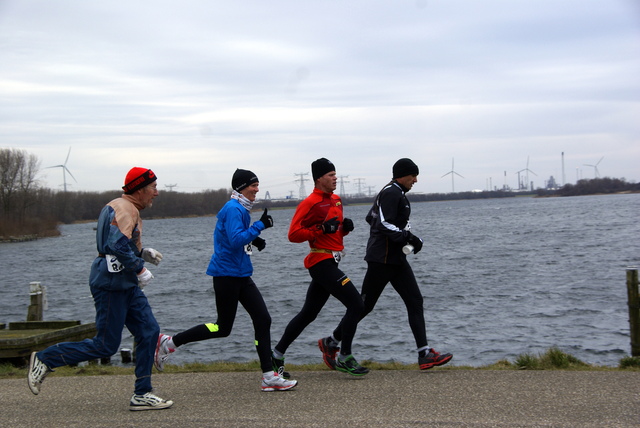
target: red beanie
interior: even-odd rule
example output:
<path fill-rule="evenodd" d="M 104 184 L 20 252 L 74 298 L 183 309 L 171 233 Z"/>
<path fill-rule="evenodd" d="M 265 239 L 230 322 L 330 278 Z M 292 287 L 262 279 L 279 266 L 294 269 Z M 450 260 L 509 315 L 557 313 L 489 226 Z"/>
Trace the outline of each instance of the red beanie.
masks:
<path fill-rule="evenodd" d="M 125 178 L 124 186 L 122 188 L 125 194 L 132 194 L 137 190 L 142 188 L 152 183 L 157 180 L 157 178 L 153 171 L 149 169 L 138 167 L 133 167 L 127 174 Z"/>

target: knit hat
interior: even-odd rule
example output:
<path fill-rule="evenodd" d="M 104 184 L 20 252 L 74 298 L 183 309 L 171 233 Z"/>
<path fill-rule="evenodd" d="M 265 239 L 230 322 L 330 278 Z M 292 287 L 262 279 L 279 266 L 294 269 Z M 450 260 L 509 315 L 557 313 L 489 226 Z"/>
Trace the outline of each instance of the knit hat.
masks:
<path fill-rule="evenodd" d="M 250 185 L 259 181 L 256 175 L 252 172 L 248 170 L 240 169 L 236 169 L 233 175 L 231 184 L 233 189 L 238 192 L 242 191 L 244 189 Z"/>
<path fill-rule="evenodd" d="M 331 172 L 336 170 L 334 164 L 326 158 L 320 158 L 313 162 L 311 166 L 312 168 L 312 176 L 314 181 L 318 179 L 327 173 Z"/>
<path fill-rule="evenodd" d="M 135 167 L 130 169 L 125 178 L 123 187 L 124 193 L 129 195 L 142 188 L 156 181 L 157 177 L 152 170 L 145 168 Z"/>
<path fill-rule="evenodd" d="M 393 179 L 404 177 L 410 175 L 419 175 L 419 168 L 411 159 L 407 158 L 401 158 L 394 164 L 392 169 L 393 175 Z"/>

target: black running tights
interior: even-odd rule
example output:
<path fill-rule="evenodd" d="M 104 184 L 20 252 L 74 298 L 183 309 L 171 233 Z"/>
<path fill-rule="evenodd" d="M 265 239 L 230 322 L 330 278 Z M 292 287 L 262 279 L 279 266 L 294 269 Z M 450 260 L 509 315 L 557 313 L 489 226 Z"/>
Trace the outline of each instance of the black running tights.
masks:
<path fill-rule="evenodd" d="M 284 354 L 288 347 L 317 316 L 331 295 L 338 299 L 347 309 L 341 324 L 341 332 L 342 336 L 341 353 L 347 355 L 351 354 L 351 346 L 364 306 L 359 293 L 349 278 L 338 268 L 338 264 L 332 259 L 326 259 L 309 268 L 309 272 L 312 279 L 308 289 L 304 304 L 300 312 L 289 322 L 281 339 L 274 349 Z"/>

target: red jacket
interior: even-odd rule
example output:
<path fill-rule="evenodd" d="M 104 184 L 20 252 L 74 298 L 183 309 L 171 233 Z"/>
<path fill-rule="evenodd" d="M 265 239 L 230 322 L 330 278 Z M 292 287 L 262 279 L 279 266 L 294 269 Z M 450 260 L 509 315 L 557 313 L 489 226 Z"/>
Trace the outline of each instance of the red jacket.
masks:
<path fill-rule="evenodd" d="M 343 217 L 343 207 L 340 197 L 333 193 L 326 193 L 314 187 L 313 192 L 298 205 L 292 219 L 288 234 L 289 241 L 297 243 L 308 241 L 310 248 L 338 251 L 344 250 L 343 237 L 349 233 L 344 231 L 342 227 Z M 321 261 L 334 257 L 330 252 L 311 252 L 304 258 L 304 265 L 307 269 Z M 330 234 L 323 234 L 321 227 L 322 223 L 335 217 L 341 223 L 336 233 Z"/>

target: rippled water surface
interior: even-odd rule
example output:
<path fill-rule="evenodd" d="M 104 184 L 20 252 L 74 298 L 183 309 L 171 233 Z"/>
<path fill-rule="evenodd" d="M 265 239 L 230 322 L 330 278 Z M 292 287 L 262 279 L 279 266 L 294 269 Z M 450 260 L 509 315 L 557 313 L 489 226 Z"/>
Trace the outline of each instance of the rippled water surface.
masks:
<path fill-rule="evenodd" d="M 409 256 L 424 297 L 428 336 L 431 347 L 454 354 L 453 364 L 479 366 L 526 353 L 536 354 L 555 346 L 589 363 L 615 366 L 630 350 L 626 284 L 626 268 L 640 265 L 640 227 L 636 218 L 640 207 L 640 194 L 560 198 L 521 198 L 421 203 L 413 203 L 412 224 L 414 232 L 426 241 L 422 253 Z M 39 281 L 47 287 L 48 307 L 44 319 L 76 319 L 90 323 L 96 316 L 87 283 L 90 265 L 96 253 L 94 223 L 61 226 L 62 236 L 24 243 L 0 244 L 1 280 L 0 323 L 27 319 L 29 281 Z M 145 245 L 160 250 L 165 256 L 160 266 L 151 268 L 155 279 L 145 290 L 163 331 L 171 334 L 216 318 L 212 280 L 205 272 L 211 253 L 215 217 L 181 219 L 145 220 L 143 238 Z M 263 232 L 268 248 L 253 255 L 254 280 L 262 291 L 273 319 L 272 340 L 274 346 L 288 322 L 301 307 L 310 277 L 301 262 L 307 251 L 306 244 L 290 244 L 285 237 L 294 209 L 271 211 L 276 226 Z M 389 285 L 372 313 L 360 323 L 353 349 L 357 359 L 416 363 L 415 346 L 401 299 Z M 253 344 L 253 332 L 248 314 L 240 307 L 231 337 L 184 345 L 171 359 L 176 363 L 220 360 L 243 361 L 257 359 Z M 345 310 L 339 302 L 332 297 L 317 318 L 290 347 L 286 357 L 289 363 L 321 362 L 316 340 L 330 333 Z M 355 220 L 356 230 L 345 238 L 346 254 L 341 266 L 359 288 L 367 266 L 363 259 L 368 230 L 364 219 L 368 206 L 345 206 L 345 215 Z M 131 346 L 131 337 L 124 331 L 123 346 Z"/>

